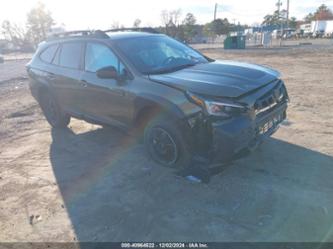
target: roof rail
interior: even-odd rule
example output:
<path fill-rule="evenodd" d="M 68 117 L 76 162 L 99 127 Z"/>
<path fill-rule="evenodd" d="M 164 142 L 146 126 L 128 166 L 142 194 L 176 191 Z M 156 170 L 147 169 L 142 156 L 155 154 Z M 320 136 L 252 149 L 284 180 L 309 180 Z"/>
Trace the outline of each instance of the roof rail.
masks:
<path fill-rule="evenodd" d="M 105 39 L 110 38 L 106 33 L 110 32 L 129 31 L 147 32 L 148 33 L 158 34 L 159 32 L 156 30 L 152 28 L 146 27 L 142 28 L 127 28 L 111 29 L 103 31 L 101 30 L 83 30 L 71 31 L 59 33 L 54 34 L 47 38 L 47 41 L 59 39 L 68 38 L 84 38 L 88 37 L 95 38 L 100 38 Z"/>
<path fill-rule="evenodd" d="M 49 39 L 46 40 L 52 40 L 66 38 L 84 38 L 88 37 L 97 38 L 110 38 L 103 31 L 99 30 L 79 30 L 77 31 L 71 31 L 59 33 L 54 34 L 47 38 Z"/>
<path fill-rule="evenodd" d="M 148 27 L 144 27 L 140 28 L 121 28 L 105 30 L 102 32 L 106 33 L 111 32 L 128 31 L 131 31 L 144 32 L 156 34 L 160 34 L 159 33 L 156 29 Z"/>

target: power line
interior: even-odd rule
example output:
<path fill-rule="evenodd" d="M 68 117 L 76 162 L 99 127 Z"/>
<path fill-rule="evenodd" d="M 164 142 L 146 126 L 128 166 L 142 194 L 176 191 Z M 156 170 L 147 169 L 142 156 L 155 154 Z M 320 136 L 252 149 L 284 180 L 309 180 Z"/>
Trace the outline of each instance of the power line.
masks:
<path fill-rule="evenodd" d="M 224 13 L 226 13 L 234 15 L 243 17 L 256 16 L 263 16 L 267 14 L 269 12 L 258 12 L 254 13 L 254 12 L 249 13 L 245 13 L 244 11 L 244 13 L 236 12 L 228 10 L 224 10 Z"/>

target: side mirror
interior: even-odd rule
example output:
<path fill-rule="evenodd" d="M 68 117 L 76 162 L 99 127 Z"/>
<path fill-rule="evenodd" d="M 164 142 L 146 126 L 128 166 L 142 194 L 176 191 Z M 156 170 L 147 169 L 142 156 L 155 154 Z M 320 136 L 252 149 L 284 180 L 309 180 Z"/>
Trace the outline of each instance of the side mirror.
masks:
<path fill-rule="evenodd" d="M 109 67 L 105 67 L 100 69 L 96 72 L 97 76 L 98 77 L 104 79 L 118 79 L 118 73 L 115 67 L 111 66 L 107 66 Z"/>

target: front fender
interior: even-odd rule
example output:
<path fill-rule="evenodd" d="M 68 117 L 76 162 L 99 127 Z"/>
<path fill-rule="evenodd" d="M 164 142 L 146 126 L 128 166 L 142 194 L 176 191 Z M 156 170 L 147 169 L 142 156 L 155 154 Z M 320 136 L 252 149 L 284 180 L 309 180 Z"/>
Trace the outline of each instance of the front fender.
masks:
<path fill-rule="evenodd" d="M 150 94 L 146 93 L 148 94 L 141 94 L 137 96 L 134 102 L 135 108 L 135 120 L 142 111 L 143 110 L 147 108 L 157 107 L 165 111 L 178 119 L 183 119 L 186 117 L 186 113 L 174 103 L 168 99 L 156 95 Z"/>

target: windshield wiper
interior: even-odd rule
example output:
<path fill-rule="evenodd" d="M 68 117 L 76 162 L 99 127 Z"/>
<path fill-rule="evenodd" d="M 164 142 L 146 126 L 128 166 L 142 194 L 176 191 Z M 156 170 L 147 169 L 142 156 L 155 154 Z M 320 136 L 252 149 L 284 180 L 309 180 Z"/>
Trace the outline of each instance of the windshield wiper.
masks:
<path fill-rule="evenodd" d="M 166 68 L 155 70 L 148 72 L 146 73 L 149 74 L 161 74 L 174 72 L 179 70 L 194 66 L 199 63 L 186 63 L 188 64 L 184 64 L 172 67 Z"/>

